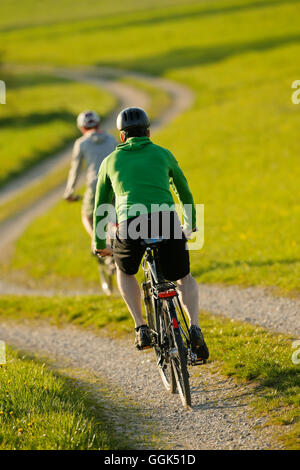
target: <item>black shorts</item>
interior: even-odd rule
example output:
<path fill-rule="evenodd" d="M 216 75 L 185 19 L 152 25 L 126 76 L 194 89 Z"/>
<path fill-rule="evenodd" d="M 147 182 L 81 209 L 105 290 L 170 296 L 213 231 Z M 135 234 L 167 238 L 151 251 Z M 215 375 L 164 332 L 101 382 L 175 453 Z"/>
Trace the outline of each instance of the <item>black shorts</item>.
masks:
<path fill-rule="evenodd" d="M 171 226 L 167 237 L 164 236 L 164 231 L 160 223 L 159 230 L 156 236 L 163 236 L 166 240 L 158 246 L 158 253 L 160 265 L 162 273 L 166 280 L 173 281 L 179 280 L 189 274 L 190 270 L 189 253 L 185 236 L 180 228 L 182 238 L 178 238 L 178 230 L 175 237 L 173 227 L 175 217 L 175 224 L 178 215 L 170 213 L 170 222 Z M 142 246 L 141 242 L 143 238 L 156 238 L 144 236 L 133 239 L 130 235 L 130 224 L 138 218 L 134 217 L 120 223 L 113 245 L 114 258 L 117 265 L 120 270 L 129 275 L 133 275 L 137 273 L 145 251 L 145 246 Z M 147 217 L 148 221 L 149 235 L 151 232 L 151 225 L 153 225 L 153 220 L 151 220 L 151 213 Z M 161 213 L 160 222 L 165 214 Z"/>

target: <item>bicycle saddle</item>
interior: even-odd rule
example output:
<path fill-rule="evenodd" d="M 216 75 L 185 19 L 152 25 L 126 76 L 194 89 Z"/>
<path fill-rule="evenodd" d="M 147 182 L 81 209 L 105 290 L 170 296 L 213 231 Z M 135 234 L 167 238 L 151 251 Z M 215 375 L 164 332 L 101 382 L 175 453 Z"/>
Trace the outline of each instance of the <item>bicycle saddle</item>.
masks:
<path fill-rule="evenodd" d="M 166 240 L 162 237 L 158 237 L 156 238 L 142 239 L 141 242 L 142 246 L 150 246 L 156 245 Z"/>

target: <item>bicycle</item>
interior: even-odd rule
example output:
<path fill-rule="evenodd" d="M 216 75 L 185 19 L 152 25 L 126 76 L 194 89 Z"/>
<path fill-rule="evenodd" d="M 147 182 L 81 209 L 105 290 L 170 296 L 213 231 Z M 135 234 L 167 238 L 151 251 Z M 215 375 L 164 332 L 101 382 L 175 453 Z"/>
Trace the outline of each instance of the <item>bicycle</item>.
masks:
<path fill-rule="evenodd" d="M 164 279 L 160 269 L 158 255 L 158 245 L 164 242 L 163 238 L 156 239 L 146 239 L 141 242 L 146 248 L 142 266 L 145 276 L 145 280 L 142 284 L 147 320 L 150 332 L 152 343 L 157 360 L 157 364 L 163 384 L 168 391 L 173 394 L 178 390 L 182 403 L 186 407 L 191 407 L 191 397 L 188 367 L 189 365 L 194 366 L 200 364 L 204 364 L 206 360 L 198 360 L 197 355 L 192 352 L 190 334 L 186 316 L 181 306 L 175 282 L 169 282 Z"/>

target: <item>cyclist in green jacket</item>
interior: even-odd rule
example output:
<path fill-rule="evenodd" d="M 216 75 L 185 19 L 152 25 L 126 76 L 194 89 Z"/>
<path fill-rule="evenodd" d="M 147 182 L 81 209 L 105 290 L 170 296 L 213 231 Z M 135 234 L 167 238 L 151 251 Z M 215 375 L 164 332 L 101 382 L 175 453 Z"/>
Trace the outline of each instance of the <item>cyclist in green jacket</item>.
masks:
<path fill-rule="evenodd" d="M 165 256 L 161 256 L 161 268 L 166 279 L 170 281 L 177 281 L 180 298 L 190 319 L 192 348 L 200 359 L 207 359 L 209 353 L 199 325 L 199 297 L 197 284 L 190 272 L 189 253 L 186 246 L 186 238 L 182 231 L 179 219 L 174 209 L 174 202 L 170 189 L 171 184 L 184 208 L 189 204 L 191 211 L 184 211 L 185 233 L 196 230 L 196 214 L 193 198 L 186 179 L 176 160 L 170 151 L 155 144 L 150 140 L 149 119 L 145 111 L 140 108 L 127 108 L 118 115 L 117 123 L 122 143 L 102 162 L 99 173 L 96 191 L 94 217 L 94 235 L 95 251 L 102 256 L 110 256 L 113 252 L 117 270 L 117 281 L 120 292 L 135 322 L 136 344 L 139 350 L 150 346 L 149 331 L 142 314 L 140 289 L 135 275 L 138 271 L 145 249 L 140 242 L 141 238 L 149 238 L 142 235 L 143 227 L 152 230 L 155 220 L 160 220 L 158 229 L 161 233 L 164 221 L 168 221 L 166 241 L 161 248 Z M 111 203 L 114 194 L 118 227 L 113 248 L 106 244 L 105 226 L 106 206 Z M 141 228 L 140 234 L 136 234 L 136 228 Z"/>

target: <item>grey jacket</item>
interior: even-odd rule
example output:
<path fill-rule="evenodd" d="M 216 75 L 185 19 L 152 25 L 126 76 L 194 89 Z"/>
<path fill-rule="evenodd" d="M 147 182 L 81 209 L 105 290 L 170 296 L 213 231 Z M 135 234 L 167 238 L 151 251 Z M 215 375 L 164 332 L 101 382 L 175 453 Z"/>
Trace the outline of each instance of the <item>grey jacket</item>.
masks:
<path fill-rule="evenodd" d="M 86 134 L 76 140 L 73 149 L 71 163 L 71 167 L 69 172 L 68 179 L 64 195 L 65 198 L 69 197 L 73 195 L 81 168 L 84 159 L 87 167 L 86 184 L 87 187 L 95 192 L 97 183 L 97 178 L 100 166 L 105 157 L 115 150 L 117 142 L 114 136 L 110 135 L 105 132 L 100 132 L 95 131 L 89 134 Z"/>

